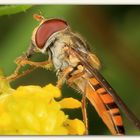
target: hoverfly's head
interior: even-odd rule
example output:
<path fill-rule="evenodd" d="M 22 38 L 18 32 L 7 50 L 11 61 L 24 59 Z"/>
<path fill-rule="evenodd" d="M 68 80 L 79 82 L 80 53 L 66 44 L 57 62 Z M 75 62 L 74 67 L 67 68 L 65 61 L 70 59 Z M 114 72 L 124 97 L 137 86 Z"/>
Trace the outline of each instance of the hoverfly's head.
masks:
<path fill-rule="evenodd" d="M 67 22 L 61 19 L 54 18 L 52 19 L 46 19 L 39 15 L 36 15 L 34 16 L 36 20 L 40 21 L 40 22 L 39 26 L 36 27 L 33 32 L 32 37 L 32 46 L 34 46 L 34 51 L 38 51 L 43 53 L 46 52 L 46 51 L 50 45 L 51 44 L 53 43 L 55 39 L 54 34 L 58 34 L 57 33 L 62 31 L 66 29 L 67 27 L 68 29 L 68 25 Z"/>

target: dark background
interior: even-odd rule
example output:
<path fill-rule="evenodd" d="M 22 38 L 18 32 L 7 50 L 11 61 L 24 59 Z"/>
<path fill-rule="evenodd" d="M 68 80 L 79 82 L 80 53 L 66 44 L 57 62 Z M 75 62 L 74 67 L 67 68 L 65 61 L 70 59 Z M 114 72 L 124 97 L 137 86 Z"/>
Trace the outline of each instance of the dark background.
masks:
<path fill-rule="evenodd" d="M 11 74 L 14 70 L 16 66 L 14 60 L 24 52 L 27 50 L 30 40 L 33 29 L 38 25 L 38 22 L 34 20 L 32 16 L 34 13 L 41 14 L 47 18 L 53 18 L 55 17 L 65 19 L 69 24 L 73 30 L 79 33 L 86 38 L 86 40 L 90 43 L 92 51 L 94 51 L 101 60 L 103 68 L 101 72 L 103 75 L 129 107 L 138 117 L 140 120 L 140 6 L 116 6 L 118 5 L 110 6 L 86 6 L 64 5 L 34 5 L 29 8 L 25 9 L 15 6 L 16 9 L 12 8 L 9 6 L 2 10 L 1 9 L 5 6 L 0 6 L 0 66 L 4 71 L 7 76 Z M 16 80 L 11 84 L 14 88 L 20 85 L 27 85 L 32 84 L 44 86 L 48 83 L 56 84 L 57 79 L 54 71 L 49 71 L 42 69 L 38 69 L 28 75 Z M 89 125 L 89 130 L 90 134 L 94 135 L 103 134 L 110 134 L 108 130 L 101 120 L 92 106 L 91 106 L 89 102 L 87 104 L 88 111 Z M 140 134 L 131 124 L 126 117 L 123 113 L 124 125 L 126 129 L 126 134 L 132 135 L 136 135 Z M 73 97 L 81 100 L 81 95 L 68 87 L 67 85 L 64 85 L 62 91 L 64 97 Z M 82 119 L 81 113 L 81 109 L 69 110 L 64 111 L 69 114 L 70 118 L 78 118 Z M 46 59 L 46 56 L 39 54 L 37 54 L 33 60 L 40 61 Z"/>

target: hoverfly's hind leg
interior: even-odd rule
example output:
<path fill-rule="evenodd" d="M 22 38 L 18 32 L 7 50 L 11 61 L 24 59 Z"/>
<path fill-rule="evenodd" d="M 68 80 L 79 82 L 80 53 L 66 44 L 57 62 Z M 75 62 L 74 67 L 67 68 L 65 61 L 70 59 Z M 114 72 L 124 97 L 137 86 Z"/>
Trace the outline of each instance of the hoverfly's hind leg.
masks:
<path fill-rule="evenodd" d="M 68 66 L 68 67 L 64 69 L 61 73 L 61 76 L 59 75 L 60 76 L 56 86 L 59 88 L 61 88 L 63 84 L 66 79 L 67 76 L 71 73 L 73 73 L 71 77 L 68 79 L 67 80 L 67 84 L 70 85 L 74 82 L 72 81 L 74 81 L 79 78 L 85 74 L 83 70 L 81 72 L 81 69 L 75 70 L 74 70 L 72 66 Z M 85 126 L 86 130 L 85 131 L 85 135 L 89 134 L 88 133 L 88 121 L 87 117 L 86 104 L 86 96 L 84 93 L 82 96 L 82 102 L 81 100 L 82 104 L 82 111 L 83 119 Z"/>
<path fill-rule="evenodd" d="M 82 100 L 81 101 L 82 105 L 81 110 L 82 108 L 82 113 L 83 119 L 85 126 L 85 135 L 88 135 L 88 120 L 87 116 L 86 103 L 86 94 L 84 93 L 86 93 L 85 91 L 82 95 Z M 71 85 L 73 82 L 74 81 L 76 80 L 85 74 L 85 73 L 82 68 L 82 71 L 80 66 L 79 69 L 74 72 L 77 74 L 73 74 L 67 81 L 68 85 Z"/>
<path fill-rule="evenodd" d="M 81 100 L 82 104 L 82 111 L 83 119 L 85 126 L 86 130 L 85 128 L 85 135 L 88 135 L 88 120 L 87 116 L 86 103 L 86 94 L 83 93 L 82 96 L 82 102 Z"/>

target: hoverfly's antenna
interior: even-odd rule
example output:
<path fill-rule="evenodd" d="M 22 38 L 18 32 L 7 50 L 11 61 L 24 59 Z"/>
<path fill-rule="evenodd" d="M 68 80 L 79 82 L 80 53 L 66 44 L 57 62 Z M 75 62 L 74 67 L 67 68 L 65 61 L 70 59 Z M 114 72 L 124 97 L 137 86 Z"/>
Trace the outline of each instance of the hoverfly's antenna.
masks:
<path fill-rule="evenodd" d="M 38 21 L 42 22 L 42 21 L 46 19 L 41 15 L 37 14 L 33 14 L 33 18 Z"/>

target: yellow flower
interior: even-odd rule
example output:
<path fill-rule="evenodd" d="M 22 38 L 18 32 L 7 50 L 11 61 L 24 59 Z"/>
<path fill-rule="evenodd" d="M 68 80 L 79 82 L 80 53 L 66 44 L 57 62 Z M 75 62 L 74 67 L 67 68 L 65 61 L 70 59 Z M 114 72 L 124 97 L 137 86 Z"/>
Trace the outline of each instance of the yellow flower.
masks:
<path fill-rule="evenodd" d="M 51 84 L 46 85 L 45 87 L 35 86 L 36 85 L 21 86 L 16 89 L 11 89 L 11 88 L 6 80 L 1 80 L 0 83 L 0 88 L 1 92 L 5 93 L 6 92 L 8 94 L 1 94 L 0 97 L 0 135 L 83 135 L 85 131 L 85 127 L 82 121 L 77 119 L 71 120 L 70 120 L 68 115 L 66 115 L 62 109 L 65 108 L 72 109 L 76 108 L 81 107 L 81 102 L 75 99 L 71 98 L 65 98 L 59 101 L 56 101 L 55 98 L 60 98 L 61 96 L 61 91 L 56 87 Z"/>

